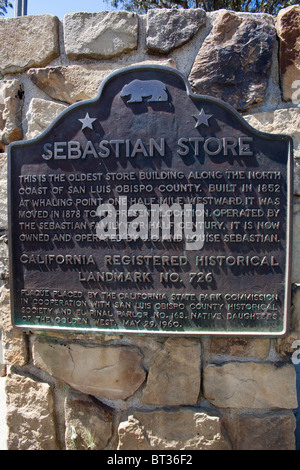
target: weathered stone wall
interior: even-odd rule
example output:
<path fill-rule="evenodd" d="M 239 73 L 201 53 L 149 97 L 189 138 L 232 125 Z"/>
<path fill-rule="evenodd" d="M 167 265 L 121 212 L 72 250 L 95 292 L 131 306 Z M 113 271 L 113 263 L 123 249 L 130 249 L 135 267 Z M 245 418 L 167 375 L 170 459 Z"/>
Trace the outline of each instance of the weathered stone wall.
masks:
<path fill-rule="evenodd" d="M 1 340 L 6 374 L 8 449 L 154 449 L 293 449 L 295 424 L 293 409 L 297 408 L 295 371 L 291 359 L 293 341 L 300 338 L 300 111 L 300 5 L 280 11 L 277 18 L 262 14 L 243 14 L 222 10 L 208 14 L 201 10 L 154 10 L 145 15 L 122 12 L 79 13 L 69 14 L 61 21 L 50 15 L 0 19 L 0 67 L 4 77 L 0 82 L 0 277 L 1 281 L 0 316 Z M 175 338 L 131 335 L 33 334 L 16 331 L 10 321 L 6 191 L 6 148 L 11 141 L 37 137 L 69 104 L 95 96 L 102 80 L 111 72 L 122 67 L 148 61 L 175 67 L 190 79 L 194 92 L 219 97 L 235 107 L 255 128 L 268 132 L 291 134 L 295 145 L 294 232 L 292 265 L 293 301 L 290 334 L 283 339 L 232 337 Z"/>

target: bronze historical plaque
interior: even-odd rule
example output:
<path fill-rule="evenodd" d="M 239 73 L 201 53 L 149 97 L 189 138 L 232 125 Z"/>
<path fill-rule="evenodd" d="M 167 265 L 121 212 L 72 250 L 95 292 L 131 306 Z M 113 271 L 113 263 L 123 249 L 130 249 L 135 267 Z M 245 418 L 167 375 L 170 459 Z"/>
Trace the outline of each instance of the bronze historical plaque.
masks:
<path fill-rule="evenodd" d="M 290 298 L 289 268 L 291 237 L 292 145 L 291 137 L 261 133 L 250 126 L 233 108 L 215 98 L 193 94 L 186 79 L 174 69 L 156 66 L 128 67 L 111 75 L 103 83 L 96 98 L 70 106 L 35 140 L 12 143 L 9 149 L 9 215 L 12 315 L 14 325 L 22 329 L 89 332 L 195 335 L 201 334 L 282 336 L 286 332 Z"/>

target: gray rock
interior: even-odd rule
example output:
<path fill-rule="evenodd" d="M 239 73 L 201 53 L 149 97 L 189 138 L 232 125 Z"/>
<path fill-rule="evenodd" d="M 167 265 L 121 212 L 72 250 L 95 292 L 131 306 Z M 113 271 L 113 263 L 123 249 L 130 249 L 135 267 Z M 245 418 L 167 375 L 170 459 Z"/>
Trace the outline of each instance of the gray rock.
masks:
<path fill-rule="evenodd" d="M 181 10 L 171 9 L 154 9 L 147 12 L 147 35 L 146 44 L 149 52 L 159 54 L 166 54 L 188 42 L 197 32 L 201 28 L 205 25 L 206 19 L 206 14 L 204 10 L 200 9 Z"/>
<path fill-rule="evenodd" d="M 228 11 L 221 11 L 215 21 L 211 32 L 202 44 L 194 63 L 189 77 L 194 93 L 213 96 L 223 100 L 240 111 L 244 111 L 254 104 L 261 102 L 264 98 L 270 75 L 273 50 L 276 43 L 276 32 L 273 22 L 268 16 L 258 17 L 254 15 L 244 16 Z"/>

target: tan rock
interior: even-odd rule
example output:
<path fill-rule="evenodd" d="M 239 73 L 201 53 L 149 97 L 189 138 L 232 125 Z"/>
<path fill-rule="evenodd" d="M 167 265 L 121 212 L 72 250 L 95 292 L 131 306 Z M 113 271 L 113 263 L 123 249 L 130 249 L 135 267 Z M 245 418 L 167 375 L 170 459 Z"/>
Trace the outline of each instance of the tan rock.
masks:
<path fill-rule="evenodd" d="M 5 377 L 6 375 L 6 367 L 4 358 L 3 353 L 2 336 L 1 327 L 0 330 L 0 378 Z M 1 422 L 1 415 L 0 417 L 0 424 Z M 1 423 L 0 425 L 0 430 L 1 428 Z"/>
<path fill-rule="evenodd" d="M 295 105 L 300 103 L 300 36 L 299 32 L 300 28 L 300 5 L 293 5 L 281 10 L 278 15 L 276 24 L 278 36 L 280 40 L 280 55 L 279 66 L 283 98 L 283 99 L 289 101 L 293 101 Z"/>
<path fill-rule="evenodd" d="M 130 65 L 137 65 L 135 64 L 118 65 L 114 64 L 100 64 L 78 65 L 60 66 L 29 69 L 28 74 L 33 83 L 49 95 L 52 99 L 72 104 L 79 101 L 94 98 L 97 94 L 102 81 L 113 72 Z M 175 62 L 170 58 L 165 60 L 149 61 L 144 61 L 139 64 L 153 64 L 166 65 L 171 67 L 175 67 Z"/>
<path fill-rule="evenodd" d="M 287 109 L 279 109 L 272 112 L 265 112 L 243 116 L 245 119 L 251 126 L 260 131 L 269 133 L 289 135 L 293 139 L 294 153 L 294 194 L 300 195 L 300 136 L 299 132 L 300 124 L 300 108 L 291 108 Z"/>
<path fill-rule="evenodd" d="M 239 337 L 235 338 L 227 338 L 211 337 L 211 354 L 220 355 L 224 355 L 244 357 L 254 357 L 263 359 L 267 357 L 269 353 L 270 345 L 270 340 L 266 339 L 254 338 Z"/>
<path fill-rule="evenodd" d="M 135 412 L 125 421 L 120 424 L 118 431 L 119 439 L 118 450 L 184 450 L 229 450 L 230 446 L 223 433 L 220 418 L 200 410 L 185 409 L 176 411 L 165 411 Z"/>
<path fill-rule="evenodd" d="M 97 65 L 91 64 L 89 65 L 78 65 L 60 66 L 32 69 L 28 70 L 28 74 L 34 84 L 36 85 L 46 93 L 53 99 L 72 104 L 79 101 L 89 99 L 96 96 L 100 85 L 102 81 L 107 75 L 113 71 L 114 66 L 106 65 Z"/>
<path fill-rule="evenodd" d="M 69 384 L 74 389 L 91 395 L 113 399 L 125 399 L 132 395 L 141 385 L 145 379 L 145 373 L 142 367 L 141 360 L 141 355 L 137 349 L 125 346 L 105 346 L 85 347 L 78 344 L 60 344 L 52 342 L 47 342 L 36 339 L 33 344 L 33 357 L 34 365 L 44 370 L 58 379 Z"/>
<path fill-rule="evenodd" d="M 3 233 L 0 237 L 0 286 L 1 288 L 3 284 L 7 286 L 9 279 L 9 257 L 8 242 L 8 238 L 6 233 Z M 0 182 L 1 180 L 1 156 L 0 158 Z"/>
<path fill-rule="evenodd" d="M 299 332 L 291 331 L 290 333 L 282 338 L 276 339 L 276 351 L 284 357 L 289 358 L 295 365 L 300 363 L 300 336 Z"/>
<path fill-rule="evenodd" d="M 25 136 L 27 140 L 33 139 L 39 136 L 54 120 L 57 117 L 68 107 L 65 105 L 37 98 L 33 98 L 30 103 L 30 105 L 26 116 L 27 120 L 28 126 L 27 132 Z"/>
<path fill-rule="evenodd" d="M 200 392 L 200 361 L 201 347 L 200 343 L 193 340 L 181 338 L 169 338 L 163 345 L 158 344 L 154 353 L 152 363 L 149 370 L 146 386 L 144 390 L 142 400 L 145 404 L 168 405 L 189 405 L 196 403 Z"/>
<path fill-rule="evenodd" d="M 15 80 L 6 80 L 0 81 L 0 120 L 1 124 L 0 131 L 0 142 L 4 144 L 4 146 L 23 138 L 22 121 L 22 113 L 24 98 L 24 88 L 22 83 L 18 80 L 14 79 Z"/>
<path fill-rule="evenodd" d="M 1 44 L 0 55 L 0 69 L 2 73 L 19 73 L 36 66 L 40 67 L 48 64 L 59 55 L 58 26 L 58 17 L 50 15 L 32 15 L 27 16 L 3 19 L 0 20 L 0 40 Z"/>
<path fill-rule="evenodd" d="M 8 450 L 57 450 L 55 438 L 55 426 L 53 416 L 53 402 L 52 389 L 47 383 L 37 382 L 27 377 L 14 374 L 10 374 L 6 378 L 7 410 L 8 440 Z"/>
<path fill-rule="evenodd" d="M 295 429 L 296 421 L 293 411 L 286 411 L 284 412 L 273 412 L 263 413 L 259 415 L 255 415 L 248 413 L 238 413 L 235 418 L 225 422 L 227 431 L 232 442 L 234 450 L 295 450 Z"/>
<path fill-rule="evenodd" d="M 300 159 L 300 139 L 299 135 L 300 117 L 300 108 L 290 108 L 286 109 L 280 109 L 270 112 L 264 112 L 253 114 L 244 115 L 243 118 L 254 128 L 262 132 L 278 134 L 283 134 L 291 136 L 293 138 L 295 150 L 295 156 Z"/>
<path fill-rule="evenodd" d="M 13 327 L 11 319 L 10 292 L 4 285 L 0 289 L 0 327 L 2 331 L 2 338 L 4 362 L 8 365 L 23 366 L 28 362 L 28 348 L 25 334 L 20 330 Z"/>
<path fill-rule="evenodd" d="M 116 12 L 102 11 L 97 13 L 90 13 L 80 12 L 67 14 L 64 18 L 64 31 L 65 49 L 68 56 L 71 60 L 83 58 L 87 58 L 98 59 L 115 57 L 137 48 L 138 32 L 138 17 L 136 13 L 121 11 Z"/>
<path fill-rule="evenodd" d="M 101 403 L 91 397 L 75 392 L 71 391 L 68 395 L 65 402 L 65 418 L 66 422 L 65 441 L 67 450 L 101 450 L 105 448 L 112 435 L 113 419 L 113 412 L 107 407 L 101 406 Z"/>
<path fill-rule="evenodd" d="M 204 369 L 203 377 L 204 397 L 217 407 L 226 408 L 283 408 L 292 409 L 297 407 L 296 384 L 295 370 L 292 364 L 286 363 L 279 365 L 271 363 L 239 362 L 232 362 L 218 365 L 210 364 Z"/>

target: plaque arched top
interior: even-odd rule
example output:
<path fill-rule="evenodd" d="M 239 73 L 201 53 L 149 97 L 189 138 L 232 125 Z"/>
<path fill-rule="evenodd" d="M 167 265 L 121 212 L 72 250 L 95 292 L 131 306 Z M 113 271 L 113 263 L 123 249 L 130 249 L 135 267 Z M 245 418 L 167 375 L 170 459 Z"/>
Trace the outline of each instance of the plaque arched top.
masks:
<path fill-rule="evenodd" d="M 105 118 L 114 99 L 121 98 L 120 103 L 136 113 L 141 113 L 147 111 L 151 105 L 157 111 L 161 111 L 177 112 L 172 108 L 173 102 L 173 97 L 169 87 L 174 87 L 181 91 L 195 104 L 203 102 L 209 106 L 214 105 L 221 110 L 227 111 L 229 116 L 238 123 L 251 132 L 259 136 L 272 139 L 289 141 L 289 145 L 292 146 L 292 140 L 289 136 L 281 134 L 268 134 L 252 127 L 232 106 L 221 100 L 212 96 L 196 94 L 192 91 L 189 81 L 182 73 L 170 67 L 162 66 L 156 65 L 138 65 L 126 67 L 116 71 L 111 74 L 104 79 L 99 88 L 97 96 L 93 99 L 81 101 L 70 106 L 65 110 L 36 138 L 25 141 L 18 142 L 14 142 L 9 146 L 25 145 L 29 145 L 42 139 L 63 121 L 67 118 L 71 118 L 73 113 L 76 113 L 97 103 L 104 103 L 105 110 L 99 118 Z M 90 117 L 89 112 L 87 118 L 84 124 L 84 128 L 91 128 L 92 123 L 89 119 L 96 121 L 96 117 Z M 81 113 L 81 119 L 86 118 L 86 113 Z M 201 123 L 196 116 L 196 122 L 200 125 Z M 205 124 L 205 113 L 203 110 L 204 122 L 201 124 Z M 179 110 L 180 113 L 185 110 Z"/>

